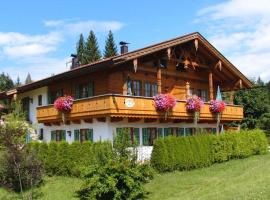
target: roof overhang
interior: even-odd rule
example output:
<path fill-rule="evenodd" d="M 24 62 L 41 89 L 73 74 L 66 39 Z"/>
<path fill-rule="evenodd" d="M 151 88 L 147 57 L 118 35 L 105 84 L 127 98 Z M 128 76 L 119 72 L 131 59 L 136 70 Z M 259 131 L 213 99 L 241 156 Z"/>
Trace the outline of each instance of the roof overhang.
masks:
<path fill-rule="evenodd" d="M 63 81 L 67 78 L 71 78 L 80 76 L 84 74 L 89 73 L 100 70 L 105 69 L 108 67 L 116 66 L 144 56 L 146 56 L 166 49 L 172 47 L 197 39 L 202 44 L 208 49 L 210 53 L 211 53 L 224 63 L 226 67 L 228 67 L 233 74 L 238 77 L 242 80 L 243 84 L 246 88 L 251 88 L 253 83 L 249 80 L 230 62 L 212 45 L 211 45 L 200 33 L 197 32 L 189 34 L 169 40 L 156 44 L 140 49 L 123 54 L 109 58 L 103 59 L 99 61 L 78 67 L 74 69 L 31 83 L 16 88 L 16 92 L 20 93 L 39 88 L 45 86 L 54 82 Z M 6 98 L 8 96 L 13 94 L 14 90 L 13 91 L 3 92 L 0 93 L 0 99 Z"/>

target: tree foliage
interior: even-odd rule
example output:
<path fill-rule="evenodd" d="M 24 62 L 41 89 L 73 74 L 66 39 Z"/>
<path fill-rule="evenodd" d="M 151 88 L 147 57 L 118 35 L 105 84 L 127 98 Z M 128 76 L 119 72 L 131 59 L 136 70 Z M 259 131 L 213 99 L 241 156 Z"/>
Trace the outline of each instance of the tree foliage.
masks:
<path fill-rule="evenodd" d="M 112 31 L 110 30 L 108 34 L 108 36 L 106 40 L 105 45 L 104 57 L 106 58 L 110 57 L 115 56 L 118 54 L 117 51 L 117 47 L 115 43 Z"/>
<path fill-rule="evenodd" d="M 83 35 L 84 34 L 80 34 L 79 40 L 78 40 L 76 48 L 77 52 L 77 57 L 79 61 L 80 66 L 81 65 L 86 64 L 85 55 L 85 43 Z"/>
<path fill-rule="evenodd" d="M 85 46 L 85 61 L 86 63 L 90 63 L 101 59 L 101 55 L 98 44 L 97 39 L 94 32 L 91 30 L 87 39 Z"/>
<path fill-rule="evenodd" d="M 25 120 L 25 116 L 19 103 L 17 103 L 15 108 L 12 113 L 8 114 L 5 118 L 5 122 L 2 122 L 0 126 L 0 144 L 3 148 L 4 163 L 0 163 L 1 171 L 4 173 L 0 174 L 0 184 L 4 185 L 16 191 L 20 191 L 24 199 L 23 190 L 31 187 L 36 186 L 42 181 L 42 166 L 35 153 L 27 149 L 25 144 L 27 133 L 31 132 L 31 128 Z"/>
<path fill-rule="evenodd" d="M 9 90 L 13 88 L 14 88 L 14 84 L 12 80 L 8 74 L 2 73 L 0 76 L 0 91 L 4 91 Z"/>
<path fill-rule="evenodd" d="M 28 84 L 33 82 L 31 77 L 30 73 L 28 73 L 25 81 L 25 84 Z"/>
<path fill-rule="evenodd" d="M 244 118 L 242 122 L 242 127 L 245 128 L 253 129 L 257 127 L 259 127 L 260 121 L 263 117 L 264 116 L 269 116 L 265 114 L 270 112 L 270 93 L 269 91 L 263 82 L 259 79 L 258 80 L 254 85 L 254 88 L 250 89 L 240 90 L 236 92 L 234 102 L 235 104 L 244 106 Z"/>

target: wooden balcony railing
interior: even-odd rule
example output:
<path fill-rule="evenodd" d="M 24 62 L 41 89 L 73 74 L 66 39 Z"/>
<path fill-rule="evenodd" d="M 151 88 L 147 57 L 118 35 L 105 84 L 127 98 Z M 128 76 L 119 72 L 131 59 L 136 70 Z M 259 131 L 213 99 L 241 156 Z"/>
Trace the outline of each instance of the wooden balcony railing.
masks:
<path fill-rule="evenodd" d="M 143 118 L 164 118 L 164 115 L 162 113 L 158 113 L 155 109 L 152 98 L 118 95 L 109 94 L 109 95 L 96 96 L 90 98 L 82 99 L 74 101 L 73 107 L 71 112 L 65 116 L 67 120 L 72 120 L 87 119 L 97 117 L 103 117 L 107 116 L 116 117 Z M 52 104 L 48 106 L 37 107 L 37 118 L 39 123 L 43 123 L 58 122 L 62 120 L 61 115 L 54 107 Z M 224 121 L 239 121 L 243 119 L 243 109 L 241 106 L 231 105 L 227 105 L 225 111 L 223 112 L 221 120 Z M 172 119 L 189 120 L 193 119 L 193 114 L 187 112 L 185 106 L 185 101 L 178 101 L 173 111 L 168 117 Z M 216 116 L 212 114 L 209 110 L 209 104 L 206 103 L 202 109 L 200 115 L 200 120 L 211 121 L 216 121 Z"/>

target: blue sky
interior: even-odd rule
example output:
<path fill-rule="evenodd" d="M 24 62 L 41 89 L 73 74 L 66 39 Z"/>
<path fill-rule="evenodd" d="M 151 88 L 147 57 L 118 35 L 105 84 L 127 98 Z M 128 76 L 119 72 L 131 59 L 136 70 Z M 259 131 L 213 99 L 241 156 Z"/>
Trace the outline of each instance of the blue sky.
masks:
<path fill-rule="evenodd" d="M 82 32 L 86 38 L 90 29 L 95 31 L 98 38 L 100 48 L 103 52 L 105 38 L 109 30 L 113 31 L 117 43 L 122 40 L 130 42 L 129 50 L 132 50 L 198 30 L 248 77 L 260 77 L 266 80 L 270 80 L 270 43 L 270 2 L 266 0 L 238 0 L 220 1 L 200 0 L 186 1 L 168 0 L 164 1 L 150 0 L 125 1 L 121 0 L 109 1 L 101 0 L 97 1 L 81 0 L 74 1 L 62 0 L 54 1 L 50 0 L 42 1 L 27 0 L 23 1 L 10 0 L 1 2 L 0 23 L 0 71 L 7 73 L 15 80 L 19 76 L 24 82 L 27 72 L 31 73 L 32 79 L 36 80 L 67 70 L 66 64 L 70 59 L 70 54 L 74 52 L 78 36 Z"/>

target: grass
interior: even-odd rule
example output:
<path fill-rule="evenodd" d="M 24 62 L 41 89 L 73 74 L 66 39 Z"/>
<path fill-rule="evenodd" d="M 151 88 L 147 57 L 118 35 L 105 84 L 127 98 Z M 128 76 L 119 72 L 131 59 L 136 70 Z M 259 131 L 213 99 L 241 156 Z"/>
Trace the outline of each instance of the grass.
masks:
<path fill-rule="evenodd" d="M 75 191 L 79 189 L 81 185 L 82 181 L 81 179 L 65 177 L 46 177 L 44 183 L 38 190 L 36 195 L 38 196 L 34 199 L 47 200 L 74 200 L 79 199 L 76 196 Z M 19 195 L 9 192 L 1 188 L 0 189 L 0 199 L 2 200 L 19 199 Z"/>
<path fill-rule="evenodd" d="M 149 193 L 146 199 L 155 200 L 173 200 L 177 199 L 192 200 L 245 200 L 259 200 L 270 199 L 270 154 L 266 155 L 256 156 L 241 160 L 235 160 L 220 164 L 216 164 L 210 167 L 186 172 L 176 172 L 159 175 L 156 175 L 153 181 L 152 181 L 144 186 Z M 75 191 L 78 190 L 82 182 L 80 179 L 64 177 L 45 177 L 45 183 L 38 190 L 39 199 L 44 200 L 76 200 Z M 6 200 L 15 199 L 20 196 L 0 188 L 0 200 Z"/>
<path fill-rule="evenodd" d="M 256 156 L 241 160 L 235 160 L 220 164 L 216 164 L 210 167 L 186 172 L 176 172 L 159 175 L 156 176 L 152 182 L 148 183 L 145 187 L 148 192 L 149 192 L 148 199 L 155 200 L 159 199 L 168 200 L 182 199 L 187 200 L 233 200 L 231 199 L 240 200 L 257 200 L 270 199 L 270 154 L 266 155 Z"/>

